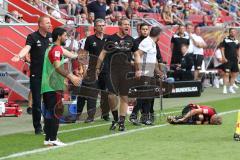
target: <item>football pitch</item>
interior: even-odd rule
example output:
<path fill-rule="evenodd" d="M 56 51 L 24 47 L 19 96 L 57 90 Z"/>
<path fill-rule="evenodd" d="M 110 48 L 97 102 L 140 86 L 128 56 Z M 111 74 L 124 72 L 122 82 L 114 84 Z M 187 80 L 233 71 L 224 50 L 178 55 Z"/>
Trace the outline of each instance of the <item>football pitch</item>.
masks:
<path fill-rule="evenodd" d="M 156 118 L 155 125 L 149 127 L 147 126 L 133 126 L 127 122 L 126 130 L 125 132 L 109 131 L 109 127 L 110 123 L 99 120 L 92 124 L 88 124 L 78 123 L 61 126 L 58 137 L 64 142 L 68 144 L 63 147 L 44 147 L 43 142 L 44 136 L 36 136 L 31 132 L 24 132 L 8 135 L 0 136 L 0 160 L 4 159 L 25 160 L 37 160 L 41 159 L 48 160 L 93 160 L 97 159 L 104 160 L 131 160 L 135 159 L 140 160 L 152 159 L 160 160 L 164 159 L 169 160 L 207 160 L 236 160 L 240 158 L 240 142 L 233 141 L 233 135 L 237 118 L 237 110 L 240 109 L 240 98 L 231 98 L 229 99 L 206 102 L 201 104 L 214 106 L 218 112 L 222 114 L 223 118 L 223 124 L 220 126 L 213 126 L 207 125 L 203 126 L 191 125 L 168 125 L 166 122 L 166 117 L 163 115 Z M 175 114 L 181 110 L 181 108 L 165 109 L 165 113 L 172 112 Z"/>

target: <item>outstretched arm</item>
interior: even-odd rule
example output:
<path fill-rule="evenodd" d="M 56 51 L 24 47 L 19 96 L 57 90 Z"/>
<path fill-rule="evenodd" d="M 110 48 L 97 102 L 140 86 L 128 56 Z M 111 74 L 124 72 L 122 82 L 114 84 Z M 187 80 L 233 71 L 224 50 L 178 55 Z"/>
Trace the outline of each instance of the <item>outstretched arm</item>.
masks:
<path fill-rule="evenodd" d="M 204 111 L 200 108 L 198 109 L 194 109 L 190 111 L 182 118 L 177 121 L 180 121 L 185 122 L 187 120 L 191 117 L 198 114 L 202 114 L 203 112 Z"/>

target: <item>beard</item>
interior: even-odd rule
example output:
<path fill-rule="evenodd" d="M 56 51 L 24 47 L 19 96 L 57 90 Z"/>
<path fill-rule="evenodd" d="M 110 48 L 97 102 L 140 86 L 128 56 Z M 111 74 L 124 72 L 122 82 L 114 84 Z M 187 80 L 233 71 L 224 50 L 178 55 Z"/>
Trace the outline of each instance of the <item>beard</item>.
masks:
<path fill-rule="evenodd" d="M 61 41 L 61 46 L 65 46 L 66 44 L 66 42 L 64 40 L 62 43 Z"/>

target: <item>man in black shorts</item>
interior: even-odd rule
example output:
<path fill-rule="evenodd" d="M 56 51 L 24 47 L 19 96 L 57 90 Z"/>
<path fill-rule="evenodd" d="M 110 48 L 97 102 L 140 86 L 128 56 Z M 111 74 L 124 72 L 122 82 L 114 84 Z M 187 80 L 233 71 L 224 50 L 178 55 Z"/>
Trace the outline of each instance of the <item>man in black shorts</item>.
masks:
<path fill-rule="evenodd" d="M 131 80 L 127 78 L 128 73 L 132 72 L 132 66 L 130 62 L 132 57 L 133 43 L 134 39 L 130 36 L 128 34 L 130 30 L 130 24 L 128 19 L 124 18 L 118 22 L 119 27 L 119 31 L 116 33 L 108 37 L 105 45 L 103 50 L 100 55 L 96 67 L 96 75 L 100 74 L 100 67 L 102 62 L 106 57 L 107 67 L 107 75 L 108 79 L 107 84 L 107 88 L 109 92 L 109 105 L 113 115 L 114 119 L 110 128 L 110 130 L 114 130 L 119 123 L 119 131 L 124 131 L 125 127 L 124 123 L 128 107 L 128 92 L 131 85 Z M 120 95 L 120 116 L 118 119 L 117 99 L 116 95 Z"/>
<path fill-rule="evenodd" d="M 223 93 L 226 94 L 228 93 L 227 89 L 227 85 L 229 85 L 229 92 L 231 93 L 235 93 L 237 92 L 233 89 L 239 87 L 235 85 L 235 80 L 239 71 L 238 65 L 240 56 L 239 42 L 236 38 L 236 29 L 232 28 L 230 28 L 229 31 L 229 36 L 225 37 L 223 41 L 223 58 L 226 63 L 224 63 L 224 72 L 225 72 L 223 80 L 224 82 Z"/>

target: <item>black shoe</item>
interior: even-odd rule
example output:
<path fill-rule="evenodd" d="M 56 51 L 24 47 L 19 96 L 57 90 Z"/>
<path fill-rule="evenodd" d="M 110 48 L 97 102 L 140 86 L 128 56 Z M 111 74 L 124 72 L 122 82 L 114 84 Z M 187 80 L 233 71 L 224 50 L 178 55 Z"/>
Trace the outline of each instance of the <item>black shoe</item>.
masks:
<path fill-rule="evenodd" d="M 143 124 L 148 125 L 153 125 L 153 122 L 150 120 L 146 120 L 148 121 L 143 122 Z"/>
<path fill-rule="evenodd" d="M 133 118 L 130 117 L 129 120 L 129 122 L 136 126 L 140 126 L 142 124 L 140 123 L 139 123 L 137 119 Z"/>
<path fill-rule="evenodd" d="M 83 122 L 86 123 L 90 123 L 94 122 L 94 119 L 92 118 L 88 118 Z"/>
<path fill-rule="evenodd" d="M 119 122 L 119 127 L 118 131 L 125 131 L 125 127 L 124 122 Z"/>
<path fill-rule="evenodd" d="M 43 130 L 41 129 L 36 129 L 35 131 L 35 135 L 39 135 L 43 134 Z"/>
<path fill-rule="evenodd" d="M 109 129 L 110 130 L 115 130 L 118 123 L 119 122 L 113 121 L 112 122 L 112 123 Z"/>
<path fill-rule="evenodd" d="M 150 113 L 150 119 L 152 122 L 153 123 L 154 123 L 155 119 L 154 113 Z"/>
<path fill-rule="evenodd" d="M 101 118 L 106 121 L 110 121 L 110 118 L 107 114 L 106 116 L 102 116 Z"/>
<path fill-rule="evenodd" d="M 32 108 L 30 107 L 27 108 L 27 113 L 30 115 L 32 115 Z"/>

